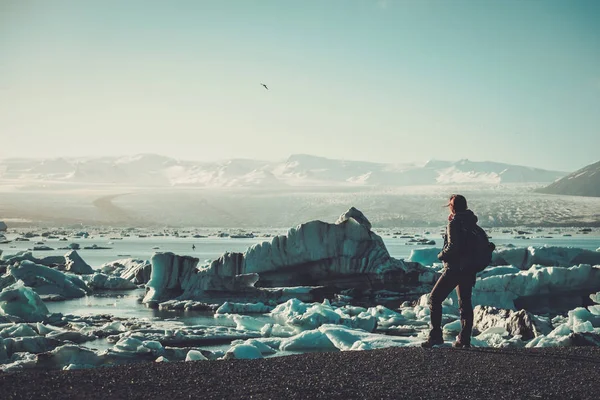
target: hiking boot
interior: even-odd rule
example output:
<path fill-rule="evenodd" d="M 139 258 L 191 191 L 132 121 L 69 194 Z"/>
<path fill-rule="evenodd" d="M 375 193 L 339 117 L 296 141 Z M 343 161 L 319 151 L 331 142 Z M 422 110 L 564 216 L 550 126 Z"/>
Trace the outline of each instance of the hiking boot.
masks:
<path fill-rule="evenodd" d="M 458 340 L 457 340 L 453 342 L 452 346 L 455 348 L 469 348 L 472 346 L 468 343 L 462 343 Z"/>
<path fill-rule="evenodd" d="M 426 348 L 431 348 L 435 346 L 444 344 L 444 342 L 443 338 L 439 337 L 434 337 L 430 336 L 425 342 L 421 343 L 421 347 Z"/>

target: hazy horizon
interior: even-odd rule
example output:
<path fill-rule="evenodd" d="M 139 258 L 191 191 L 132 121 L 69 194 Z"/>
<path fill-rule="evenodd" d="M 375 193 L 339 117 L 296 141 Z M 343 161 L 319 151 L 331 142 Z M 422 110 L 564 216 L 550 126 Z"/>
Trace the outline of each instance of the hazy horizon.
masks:
<path fill-rule="evenodd" d="M 72 159 L 83 160 L 88 160 L 108 158 L 122 159 L 133 158 L 143 156 L 154 156 L 170 158 L 176 161 L 181 162 L 216 163 L 220 163 L 235 160 L 241 160 L 256 161 L 268 163 L 281 163 L 287 161 L 290 157 L 299 156 L 305 156 L 338 161 L 375 163 L 389 165 L 406 165 L 423 166 L 429 162 L 435 161 L 455 163 L 465 160 L 470 162 L 481 163 L 494 163 L 520 166 L 530 168 L 547 170 L 537 166 L 521 164 L 512 164 L 499 160 L 450 159 L 443 159 L 431 158 L 423 160 L 418 160 L 410 162 L 400 162 L 402 161 L 388 163 L 380 161 L 365 160 L 344 158 L 337 158 L 305 153 L 292 153 L 285 156 L 267 159 L 263 158 L 239 157 L 216 159 L 184 158 L 157 153 L 133 153 L 131 154 L 120 154 L 89 156 L 74 156 L 68 155 L 48 157 L 40 156 L 35 157 L 29 156 L 7 156 L 0 156 L 0 160 L 6 160 L 17 159 L 37 161 L 44 160 Z M 553 171 L 566 172 L 571 172 L 576 171 L 563 171 L 556 169 L 552 169 Z M 583 164 L 580 168 L 584 167 Z"/>
<path fill-rule="evenodd" d="M 394 164 L 423 163 L 430 159 L 489 161 L 560 171 L 574 171 L 598 161 L 600 114 L 600 1 L 496 2 L 455 1 L 451 2 L 374 0 L 285 2 L 238 0 L 178 2 L 146 1 L 0 0 L 0 124 L 0 158 L 63 158 L 158 154 L 181 160 L 215 161 L 233 159 L 281 160 L 292 154 L 309 154 L 326 158 Z"/>

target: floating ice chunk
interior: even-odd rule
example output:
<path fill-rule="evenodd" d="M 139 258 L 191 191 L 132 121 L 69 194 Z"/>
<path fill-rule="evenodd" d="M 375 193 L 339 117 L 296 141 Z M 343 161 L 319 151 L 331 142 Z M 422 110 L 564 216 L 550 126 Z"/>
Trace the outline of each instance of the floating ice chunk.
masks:
<path fill-rule="evenodd" d="M 515 311 L 486 306 L 476 306 L 474 309 L 474 327 L 480 331 L 484 331 L 489 328 L 496 327 L 500 327 L 507 330 L 510 335 L 515 336 L 519 335 L 525 340 L 529 340 L 537 336 L 547 334 L 552 330 L 552 326 L 550 322 L 540 317 L 538 317 L 524 310 Z"/>
<path fill-rule="evenodd" d="M 151 350 L 154 354 L 162 354 L 165 350 L 161 343 L 157 341 L 151 340 L 147 340 L 149 341 L 142 341 L 142 345 L 147 348 Z"/>
<path fill-rule="evenodd" d="M 593 306 L 588 306 L 589 311 L 596 316 L 600 316 L 600 305 L 591 305 Z"/>
<path fill-rule="evenodd" d="M 404 308 L 403 310 L 402 308 L 401 314 L 403 317 L 410 320 L 411 319 L 415 319 L 417 318 L 417 314 L 415 313 L 414 309 Z"/>
<path fill-rule="evenodd" d="M 233 315 L 233 320 L 236 324 L 236 329 L 241 330 L 260 331 L 268 322 L 260 320 L 248 316 L 240 315 Z"/>
<path fill-rule="evenodd" d="M 439 264 L 440 262 L 437 257 L 440 252 L 441 252 L 442 248 L 437 248 L 427 247 L 429 248 L 412 249 L 409 258 L 406 260 L 413 262 L 417 262 L 425 266 L 431 266 L 434 264 Z"/>
<path fill-rule="evenodd" d="M 359 315 L 364 317 L 369 315 L 375 318 L 377 322 L 377 326 L 384 328 L 403 324 L 406 322 L 406 318 L 401 314 L 397 312 L 391 310 L 383 306 L 379 305 L 378 306 L 369 308 L 366 312 Z M 371 333 L 374 329 L 369 330 L 365 328 Z"/>
<path fill-rule="evenodd" d="M 409 345 L 415 340 L 410 338 L 405 338 L 395 337 L 379 334 L 370 333 L 357 329 L 353 329 L 342 326 L 334 325 L 323 325 L 318 330 L 326 335 L 336 348 L 343 351 L 352 350 L 364 350 L 382 348 L 396 346 L 402 346 Z"/>
<path fill-rule="evenodd" d="M 0 370 L 7 372 L 18 371 L 29 368 L 34 368 L 37 363 L 37 357 L 35 354 L 23 353 L 14 353 L 10 360 L 12 362 L 5 364 L 0 364 Z"/>
<path fill-rule="evenodd" d="M 378 319 L 370 315 L 366 311 L 357 316 L 353 317 L 342 317 L 341 321 L 343 325 L 352 328 L 356 328 L 361 329 L 368 332 L 374 332 L 378 325 Z"/>
<path fill-rule="evenodd" d="M 548 334 L 547 337 L 555 337 L 566 336 L 570 334 L 571 330 L 567 324 L 561 324 Z"/>
<path fill-rule="evenodd" d="M 112 321 L 114 322 L 109 322 L 101 326 L 98 330 L 109 334 L 113 334 L 121 332 L 126 332 L 128 329 L 119 321 Z"/>
<path fill-rule="evenodd" d="M 549 334 L 545 336 L 538 336 L 528 343 L 525 347 L 529 348 L 536 347 L 552 347 L 569 346 L 573 343 L 570 335 L 572 331 L 564 324 L 558 327 Z"/>
<path fill-rule="evenodd" d="M 23 281 L 26 286 L 30 287 L 41 296 L 49 296 L 58 297 L 66 299 L 83 297 L 90 291 L 85 283 L 78 277 L 72 274 L 66 274 L 54 269 L 28 261 L 22 261 L 18 266 L 8 266 L 7 270 L 7 274 L 14 277 L 14 279 Z"/>
<path fill-rule="evenodd" d="M 594 267 L 585 264 L 568 268 L 556 267 L 542 267 L 534 265 L 528 270 L 513 274 L 508 274 L 488 277 L 477 281 L 473 291 L 473 303 L 507 309 L 515 310 L 514 300 L 526 296 L 546 296 L 562 292 L 571 292 L 578 291 L 587 292 L 600 286 L 600 265 Z"/>
<path fill-rule="evenodd" d="M 284 338 L 294 336 L 296 333 L 296 329 L 292 327 L 288 326 L 283 326 L 279 324 L 273 324 L 267 323 L 261 330 L 261 336 L 266 337 L 271 337 L 271 336 Z"/>
<path fill-rule="evenodd" d="M 166 357 L 162 356 L 159 357 L 154 361 L 158 363 L 163 362 L 169 362 L 169 361 Z"/>
<path fill-rule="evenodd" d="M 483 279 L 491 276 L 508 274 L 512 274 L 520 272 L 519 268 L 510 265 L 508 266 L 501 266 L 489 267 L 484 270 L 477 275 L 477 277 Z"/>
<path fill-rule="evenodd" d="M 600 253 L 584 249 L 569 247 L 545 246 L 532 246 L 525 248 L 501 249 L 493 253 L 492 265 L 511 265 L 525 271 L 535 265 L 539 265 L 551 267 L 570 267 L 581 264 L 600 265 Z"/>
<path fill-rule="evenodd" d="M 143 353 L 147 353 L 151 351 L 151 349 L 144 346 L 142 341 L 138 339 L 130 337 L 123 337 L 114 345 L 114 350 L 118 352 L 128 352 Z"/>
<path fill-rule="evenodd" d="M 244 344 L 250 345 L 256 347 L 260 351 L 262 355 L 268 355 L 276 353 L 276 348 L 279 348 L 280 342 L 281 341 L 277 341 L 270 344 L 272 345 L 266 344 L 263 340 L 265 339 L 249 339 L 244 341 L 240 340 L 237 340 L 231 343 L 233 344 L 231 345 Z"/>
<path fill-rule="evenodd" d="M 187 354 L 185 360 L 186 361 L 195 361 L 208 360 L 200 351 L 196 350 L 189 350 Z"/>
<path fill-rule="evenodd" d="M 326 334 L 318 330 L 313 330 L 309 331 L 306 331 L 292 337 L 282 340 L 279 350 L 286 351 L 314 350 L 317 351 L 327 351 L 336 350 L 337 348 L 331 341 Z"/>
<path fill-rule="evenodd" d="M 44 257 L 39 259 L 33 256 L 32 252 L 26 251 L 21 251 L 16 254 L 12 255 L 6 255 L 2 257 L 6 264 L 11 264 L 20 263 L 26 260 L 36 264 L 47 266 L 51 266 L 56 264 L 60 265 L 65 264 L 65 258 L 62 256 L 54 256 Z"/>
<path fill-rule="evenodd" d="M 583 323 L 588 322 L 595 327 L 600 327 L 600 318 L 589 311 L 585 308 L 579 307 L 575 309 L 568 312 L 568 320 L 567 325 L 572 328 L 578 325 Z"/>
<path fill-rule="evenodd" d="M 379 314 L 377 310 L 366 310 L 355 316 L 346 313 L 346 311 L 355 312 L 360 311 L 355 308 L 337 308 L 333 306 L 326 300 L 322 303 L 305 304 L 296 299 L 291 299 L 285 303 L 278 305 L 270 314 L 273 319 L 280 324 L 290 326 L 295 328 L 297 332 L 315 329 L 324 324 L 339 324 L 354 328 L 360 328 L 370 332 L 374 331 L 377 325 L 377 319 L 374 315 L 388 315 L 382 311 L 385 307 L 381 308 Z M 388 310 L 389 315 L 393 315 L 402 320 L 403 316 Z"/>
<path fill-rule="evenodd" d="M 76 250 L 72 250 L 65 255 L 65 270 L 72 273 L 81 275 L 82 274 L 93 274 L 94 272 L 91 266 L 86 263 L 79 255 Z"/>
<path fill-rule="evenodd" d="M 98 290 L 98 289 L 105 290 L 123 290 L 136 289 L 137 285 L 130 281 L 120 277 L 112 276 L 97 272 L 92 275 L 81 276 L 82 278 L 87 284 L 91 289 Z"/>
<path fill-rule="evenodd" d="M 137 285 L 146 284 L 150 278 L 152 266 L 149 260 L 145 260 L 128 258 L 129 259 L 120 259 L 104 264 L 98 268 L 99 271 L 108 275 L 116 275 L 122 278 L 130 281 Z"/>
<path fill-rule="evenodd" d="M 176 289 L 181 290 L 183 281 L 188 283 L 186 284 L 191 284 L 199 278 L 195 276 L 198 271 L 196 268 L 198 262 L 197 258 L 185 256 L 179 256 L 169 252 L 164 253 L 155 253 L 152 257 L 152 266 L 150 279 L 146 285 L 147 291 L 142 303 L 155 307 L 160 302 L 167 299 L 171 290 Z"/>
<path fill-rule="evenodd" d="M 38 355 L 38 366 L 45 368 L 62 368 L 69 365 L 88 365 L 97 366 L 102 363 L 102 358 L 95 352 L 89 349 L 81 347 L 76 345 L 68 344 L 56 348 L 49 352 Z"/>
<path fill-rule="evenodd" d="M 455 320 L 455 321 L 448 323 L 443 326 L 443 331 L 448 334 L 452 334 L 451 335 L 459 333 L 461 330 L 461 324 L 460 320 Z"/>
<path fill-rule="evenodd" d="M 216 311 L 217 314 L 223 314 L 227 313 L 234 314 L 263 313 L 267 313 L 271 312 L 275 308 L 272 306 L 268 306 L 260 302 L 255 304 L 251 303 L 242 303 L 224 302 Z"/>
<path fill-rule="evenodd" d="M 573 332 L 577 333 L 586 332 L 594 332 L 594 328 L 591 322 L 590 321 L 587 321 L 583 322 L 577 323 L 573 325 Z"/>
<path fill-rule="evenodd" d="M 600 292 L 598 292 L 594 294 L 590 294 L 589 298 L 597 304 L 600 304 Z"/>
<path fill-rule="evenodd" d="M 49 339 L 54 339 L 62 342 L 83 343 L 98 338 L 92 334 L 88 334 L 80 332 L 72 331 L 60 330 L 56 330 L 56 331 L 48 333 L 45 337 Z"/>
<path fill-rule="evenodd" d="M 39 322 L 35 325 L 37 327 L 35 328 L 39 335 L 43 335 L 44 336 L 50 333 L 57 331 L 61 331 L 61 329 L 54 327 L 50 325 L 45 325 Z"/>
<path fill-rule="evenodd" d="M 158 308 L 160 310 L 182 310 L 189 311 L 193 310 L 206 311 L 214 311 L 219 305 L 214 305 L 203 302 L 196 301 L 190 300 L 169 300 L 164 302 L 159 303 Z"/>
<path fill-rule="evenodd" d="M 48 309 L 41 299 L 38 294 L 28 287 L 24 285 L 23 281 L 20 280 L 15 283 L 3 289 L 0 293 L 0 315 L 17 317 L 27 322 L 34 322 L 43 320 L 49 313 Z"/>
<path fill-rule="evenodd" d="M 346 314 L 350 316 L 357 316 L 361 314 L 362 313 L 367 311 L 367 308 L 357 306 L 345 305 L 339 308 L 339 310 L 344 314 Z"/>
<path fill-rule="evenodd" d="M 35 337 L 39 334 L 32 328 L 29 325 L 20 323 L 21 324 L 16 324 L 0 330 L 0 337 L 6 338 L 10 337 L 14 338 L 21 337 Z"/>
<path fill-rule="evenodd" d="M 58 343 L 57 341 L 40 336 L 34 337 L 26 337 L 8 338 L 4 339 L 7 351 L 9 354 L 20 353 L 40 353 L 48 351 L 56 347 Z"/>
<path fill-rule="evenodd" d="M 491 327 L 480 333 L 482 334 L 479 335 L 489 335 L 496 334 L 504 337 L 509 335 L 509 332 L 503 327 Z"/>
<path fill-rule="evenodd" d="M 238 344 L 231 347 L 226 353 L 224 357 L 226 359 L 259 359 L 263 357 L 260 351 L 255 346 L 248 344 Z"/>

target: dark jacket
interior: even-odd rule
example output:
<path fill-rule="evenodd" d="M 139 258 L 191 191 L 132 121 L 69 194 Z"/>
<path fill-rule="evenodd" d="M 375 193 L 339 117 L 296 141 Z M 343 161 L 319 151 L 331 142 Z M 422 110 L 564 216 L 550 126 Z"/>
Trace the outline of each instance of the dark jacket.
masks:
<path fill-rule="evenodd" d="M 467 256 L 467 254 L 464 231 L 477 223 L 478 219 L 476 215 L 470 210 L 456 213 L 452 219 L 448 223 L 444 237 L 444 245 L 443 249 L 438 255 L 438 259 L 443 261 L 445 269 L 461 271 Z"/>

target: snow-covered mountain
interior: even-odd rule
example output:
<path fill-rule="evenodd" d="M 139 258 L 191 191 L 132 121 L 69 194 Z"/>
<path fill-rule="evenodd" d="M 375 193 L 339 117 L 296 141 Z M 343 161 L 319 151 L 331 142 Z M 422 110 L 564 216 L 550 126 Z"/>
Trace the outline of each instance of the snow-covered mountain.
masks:
<path fill-rule="evenodd" d="M 542 193 L 585 196 L 600 197 L 600 161 L 576 171 L 558 180 L 546 187 L 537 190 Z"/>
<path fill-rule="evenodd" d="M 293 155 L 283 162 L 274 162 L 246 159 L 234 159 L 217 162 L 184 161 L 153 154 L 143 154 L 129 157 L 30 159 L 0 159 L 0 180 L 25 182 L 69 182 L 83 184 L 104 184 L 130 186 L 242 187 L 273 188 L 296 186 L 336 186 L 340 187 L 369 186 L 399 186 L 422 185 L 524 183 L 549 183 L 565 175 L 565 172 L 547 170 L 493 162 L 477 162 L 462 160 L 456 162 L 433 160 L 422 165 L 414 164 L 392 164 L 332 159 L 302 154 Z"/>

